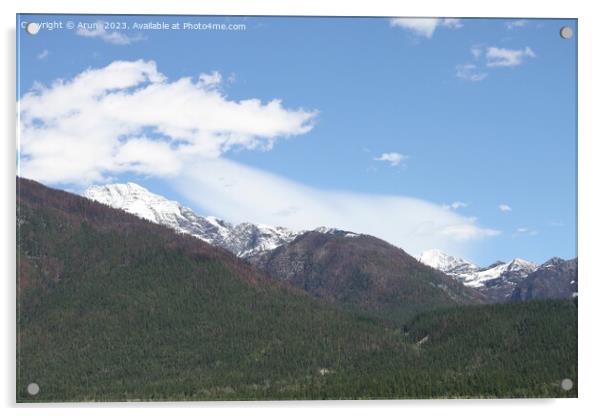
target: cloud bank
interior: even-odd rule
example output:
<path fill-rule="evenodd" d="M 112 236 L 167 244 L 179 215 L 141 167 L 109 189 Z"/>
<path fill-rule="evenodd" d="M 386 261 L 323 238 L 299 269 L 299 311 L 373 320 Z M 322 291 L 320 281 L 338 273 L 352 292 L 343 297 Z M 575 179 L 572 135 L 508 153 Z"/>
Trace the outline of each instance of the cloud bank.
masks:
<path fill-rule="evenodd" d="M 312 129 L 317 112 L 285 109 L 278 98 L 265 103 L 255 98 L 239 101 L 232 101 L 215 87 L 221 80 L 219 73 L 201 74 L 197 81 L 187 77 L 170 82 L 158 71 L 154 61 L 116 61 L 103 68 L 86 70 L 69 80 L 58 80 L 49 87 L 38 85 L 18 102 L 20 135 L 20 174 L 43 182 L 77 184 L 83 185 L 108 180 L 111 176 L 127 172 L 155 175 L 175 175 L 180 171 L 182 155 L 217 157 L 232 148 L 271 148 L 277 139 L 306 133 Z"/>
<path fill-rule="evenodd" d="M 439 205 L 415 198 L 389 195 L 380 195 L 316 189 L 264 171 L 219 158 L 215 159 L 198 160 L 193 163 L 187 163 L 183 173 L 173 182 L 178 192 L 209 214 L 218 215 L 235 223 L 247 221 L 283 226 L 298 230 L 311 229 L 322 225 L 374 235 L 400 247 L 414 255 L 433 247 L 457 254 L 466 254 L 471 244 L 500 234 L 498 230 L 481 227 L 473 217 L 465 217 Z"/>

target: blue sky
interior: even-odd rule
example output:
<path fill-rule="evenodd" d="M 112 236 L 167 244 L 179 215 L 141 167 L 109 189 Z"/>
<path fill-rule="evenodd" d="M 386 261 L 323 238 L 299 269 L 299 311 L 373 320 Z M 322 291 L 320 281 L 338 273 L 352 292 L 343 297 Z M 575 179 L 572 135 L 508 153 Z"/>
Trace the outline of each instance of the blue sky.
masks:
<path fill-rule="evenodd" d="M 220 216 L 235 222 L 242 220 L 267 222 L 296 227 L 329 221 L 334 226 L 352 226 L 384 238 L 414 254 L 421 249 L 438 248 L 467 257 L 480 264 L 518 257 L 541 263 L 552 256 L 576 257 L 576 21 L 572 20 L 469 19 L 410 21 L 382 18 L 309 18 L 53 16 L 21 15 L 21 21 L 123 22 L 129 26 L 152 21 L 245 24 L 245 30 L 42 30 L 35 37 L 18 30 L 18 101 L 39 82 L 47 87 L 33 94 L 39 97 L 53 89 L 57 78 L 67 83 L 88 68 L 101 69 L 116 61 L 153 61 L 165 84 L 204 73 L 205 81 L 187 87 L 217 93 L 221 104 L 256 98 L 261 103 L 251 114 L 250 124 L 230 133 L 241 145 L 223 147 L 215 153 L 167 156 L 138 161 L 129 156 L 127 162 L 146 169 L 124 167 L 123 156 L 118 169 L 84 166 L 73 152 L 60 165 L 78 164 L 81 168 L 53 177 L 57 156 L 41 150 L 46 144 L 25 127 L 21 132 L 22 160 L 37 162 L 35 170 L 21 164 L 22 174 L 59 188 L 78 191 L 92 183 L 132 181 L 196 209 L 199 213 Z M 138 131 L 120 132 L 119 144 L 141 134 L 155 143 L 165 140 L 172 150 L 181 143 L 172 125 L 148 127 L 137 120 Z M 27 128 L 52 128 L 52 119 L 32 100 L 21 107 L 37 116 Z M 222 140 L 223 132 L 217 127 L 204 135 L 202 140 Z M 572 26 L 575 36 L 567 41 L 559 36 L 560 26 Z M 90 131 L 98 131 L 106 120 L 90 117 Z M 150 108 L 158 114 L 172 110 L 170 102 Z M 273 99 L 281 99 L 280 107 L 272 110 L 264 106 Z M 82 137 L 88 133 L 83 122 L 73 134 Z M 287 213 L 288 209 L 308 212 L 309 217 Z M 82 113 L 99 111 L 82 103 Z M 146 83 L 122 89 L 125 95 Z M 73 147 L 66 141 L 55 142 L 58 146 Z M 161 170 L 173 161 L 173 169 Z"/>

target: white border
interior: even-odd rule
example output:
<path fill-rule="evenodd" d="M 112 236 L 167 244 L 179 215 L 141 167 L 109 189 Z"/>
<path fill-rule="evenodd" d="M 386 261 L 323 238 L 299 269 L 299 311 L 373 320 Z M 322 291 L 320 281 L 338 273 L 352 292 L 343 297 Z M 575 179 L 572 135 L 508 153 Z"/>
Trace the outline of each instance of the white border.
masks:
<path fill-rule="evenodd" d="M 4 132 L 1 175 L 4 193 L 0 204 L 2 227 L 0 254 L 4 272 L 2 276 L 2 326 L 0 391 L 2 407 L 9 408 L 7 414 L 38 414 L 51 415 L 80 414 L 81 410 L 74 405 L 31 406 L 15 405 L 14 371 L 15 367 L 15 202 L 15 16 L 16 12 L 45 13 L 80 13 L 288 15 L 408 16 L 489 17 L 558 17 L 579 19 L 579 264 L 580 269 L 579 330 L 579 400 L 412 401 L 350 402 L 287 402 L 112 404 L 84 404 L 85 410 L 95 414 L 125 415 L 135 411 L 151 415 L 163 415 L 167 409 L 190 414 L 228 414 L 245 410 L 252 414 L 295 414 L 344 412 L 348 414 L 364 414 L 371 411 L 386 414 L 412 413 L 421 415 L 438 414 L 453 415 L 482 414 L 506 416 L 510 413 L 534 412 L 549 415 L 590 414 L 599 404 L 601 382 L 600 349 L 600 304 L 602 273 L 597 254 L 602 248 L 600 240 L 601 226 L 602 163 L 597 161 L 601 156 L 601 129 L 602 109 L 596 105 L 600 96 L 602 67 L 600 57 L 602 37 L 601 13 L 594 8 L 596 2 L 561 1 L 529 2 L 522 0 L 509 0 L 493 2 L 463 0 L 413 1 L 406 4 L 381 0 L 356 1 L 300 0 L 279 1 L 275 0 L 196 1 L 188 0 L 105 0 L 96 2 L 65 0 L 4 0 L 0 2 L 2 33 L 1 78 L 5 95 L 0 103 Z"/>

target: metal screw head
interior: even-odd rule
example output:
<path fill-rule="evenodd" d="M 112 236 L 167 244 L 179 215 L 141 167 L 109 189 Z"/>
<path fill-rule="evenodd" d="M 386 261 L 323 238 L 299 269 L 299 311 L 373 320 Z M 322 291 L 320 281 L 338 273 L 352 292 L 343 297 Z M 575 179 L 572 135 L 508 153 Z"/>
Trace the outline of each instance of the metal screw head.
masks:
<path fill-rule="evenodd" d="M 567 26 L 563 26 L 560 30 L 560 36 L 564 39 L 570 39 L 573 35 L 573 31 L 571 27 Z"/>
<path fill-rule="evenodd" d="M 567 378 L 568 379 L 563 379 L 561 382 L 561 387 L 564 391 L 568 391 L 572 389 L 573 388 L 573 384 L 572 380 Z"/>
<path fill-rule="evenodd" d="M 34 22 L 30 22 L 26 25 L 25 29 L 27 33 L 31 35 L 35 35 L 39 32 L 40 28 L 40 24 Z"/>
<path fill-rule="evenodd" d="M 38 394 L 40 390 L 40 388 L 38 384 L 36 383 L 30 383 L 27 387 L 27 393 L 30 395 L 34 396 Z"/>

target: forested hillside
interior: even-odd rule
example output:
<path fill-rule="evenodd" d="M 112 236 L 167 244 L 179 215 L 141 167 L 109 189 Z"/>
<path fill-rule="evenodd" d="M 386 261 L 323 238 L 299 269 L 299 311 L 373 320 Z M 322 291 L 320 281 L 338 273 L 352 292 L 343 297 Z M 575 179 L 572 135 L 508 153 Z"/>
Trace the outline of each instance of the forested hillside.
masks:
<path fill-rule="evenodd" d="M 17 329 L 17 401 L 192 400 L 388 398 L 443 397 L 540 397 L 576 396 L 576 388 L 566 393 L 558 387 L 562 378 L 576 379 L 576 303 L 565 301 L 540 301 L 488 306 L 466 306 L 435 310 L 398 324 L 344 310 L 271 278 L 229 253 L 195 239 L 66 192 L 52 190 L 32 181 L 17 179 L 17 211 L 18 318 Z M 29 397 L 25 388 L 31 381 L 40 384 L 40 394 Z"/>

